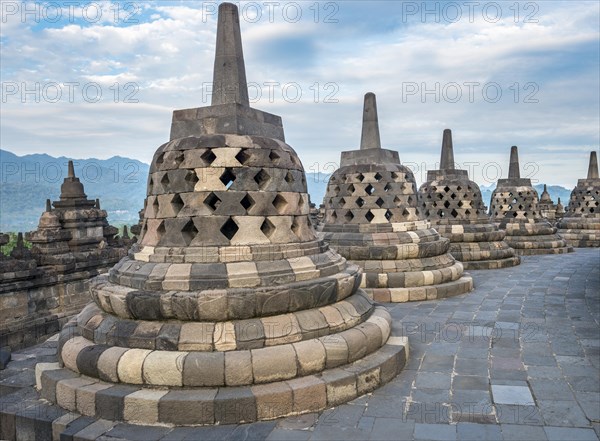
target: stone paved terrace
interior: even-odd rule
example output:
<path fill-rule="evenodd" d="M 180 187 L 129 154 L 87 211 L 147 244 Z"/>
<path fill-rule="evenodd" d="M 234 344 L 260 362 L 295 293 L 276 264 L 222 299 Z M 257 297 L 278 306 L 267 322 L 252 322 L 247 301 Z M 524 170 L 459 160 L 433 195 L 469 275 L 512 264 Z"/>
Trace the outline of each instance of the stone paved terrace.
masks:
<path fill-rule="evenodd" d="M 112 423 L 71 414 L 61 416 L 65 412 L 39 402 L 31 386 L 35 382 L 33 367 L 36 361 L 53 361 L 56 343 L 52 341 L 15 353 L 8 369 L 0 372 L 0 409 L 4 413 L 0 424 L 9 424 L 11 413 L 18 432 L 25 439 L 36 430 L 31 417 L 42 415 L 46 421 L 54 421 L 55 434 L 64 431 L 61 440 L 115 439 L 136 440 L 227 440 L 231 439 L 314 440 L 598 440 L 600 433 L 600 249 L 577 249 L 575 253 L 564 255 L 526 256 L 520 266 L 500 270 L 472 271 L 477 288 L 471 293 L 443 300 L 389 305 L 396 324 L 410 340 L 410 360 L 405 370 L 389 384 L 348 404 L 320 413 L 246 425 L 187 428 L 146 427 Z"/>

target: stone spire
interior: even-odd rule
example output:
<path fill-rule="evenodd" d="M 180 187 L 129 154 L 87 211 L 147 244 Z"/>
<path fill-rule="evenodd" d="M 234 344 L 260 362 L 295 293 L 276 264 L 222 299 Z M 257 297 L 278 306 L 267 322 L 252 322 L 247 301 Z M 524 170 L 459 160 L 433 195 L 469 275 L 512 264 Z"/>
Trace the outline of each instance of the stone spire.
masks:
<path fill-rule="evenodd" d="M 47 212 L 51 212 L 52 210 L 51 202 L 50 199 L 46 199 L 46 207 L 45 211 Z"/>
<path fill-rule="evenodd" d="M 82 199 L 83 200 L 87 199 L 84 189 L 83 185 L 80 181 L 75 175 L 73 161 L 70 160 L 68 163 L 68 175 L 61 186 L 61 190 L 60 201 L 69 201 Z"/>
<path fill-rule="evenodd" d="M 508 177 L 509 179 L 513 178 L 520 179 L 519 161 L 518 156 L 518 150 L 517 146 L 513 146 L 512 145 L 510 154 L 509 173 Z"/>
<path fill-rule="evenodd" d="M 442 152 L 441 150 L 440 169 L 443 170 L 454 170 L 455 168 L 454 155 L 453 151 L 452 134 L 450 129 L 445 129 L 443 133 Z"/>
<path fill-rule="evenodd" d="M 377 111 L 376 98 L 375 94 L 371 92 L 367 92 L 364 97 L 363 117 L 360 150 L 373 149 L 381 149 L 380 135 L 379 131 Z"/>
<path fill-rule="evenodd" d="M 540 202 L 548 202 L 552 203 L 551 197 L 550 196 L 547 190 L 547 186 L 548 185 L 544 184 L 544 188 L 542 193 L 540 196 Z"/>
<path fill-rule="evenodd" d="M 222 3 L 219 8 L 216 43 L 216 50 L 213 77 L 213 84 L 212 105 L 235 103 L 249 107 L 249 102 L 245 69 L 242 46 L 238 9 L 233 3 Z"/>
<path fill-rule="evenodd" d="M 588 170 L 587 179 L 598 179 L 599 177 L 598 164 L 597 155 L 596 151 L 592 151 L 591 153 L 590 151 L 590 157 Z"/>

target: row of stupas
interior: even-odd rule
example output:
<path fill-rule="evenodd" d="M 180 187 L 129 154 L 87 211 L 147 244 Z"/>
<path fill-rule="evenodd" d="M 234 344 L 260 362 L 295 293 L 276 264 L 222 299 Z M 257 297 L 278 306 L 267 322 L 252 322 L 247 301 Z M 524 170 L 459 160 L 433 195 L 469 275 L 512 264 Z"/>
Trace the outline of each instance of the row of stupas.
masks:
<path fill-rule="evenodd" d="M 59 363 L 38 365 L 37 371 L 42 397 L 68 410 L 95 418 L 149 424 L 189 425 L 242 423 L 322 410 L 353 399 L 389 382 L 405 365 L 408 355 L 407 339 L 397 336 L 388 310 L 372 300 L 401 301 L 434 299 L 469 292 L 474 283 L 454 253 L 474 267 L 502 267 L 519 263 L 518 252 L 524 248 L 511 248 L 497 222 L 486 217 L 479 189 L 464 173 L 454 170 L 451 140 L 448 132 L 442 169 L 431 174 L 444 188 L 428 183 L 421 193 L 438 199 L 450 216 L 422 204 L 412 171 L 401 164 L 397 151 L 381 149 L 375 95 L 366 94 L 360 150 L 343 152 L 341 165 L 328 182 L 323 223 L 318 234 L 312 226 L 319 213 L 311 209 L 303 167 L 295 151 L 285 141 L 281 117 L 254 109 L 249 104 L 237 6 L 223 2 L 219 8 L 211 106 L 173 111 L 170 140 L 158 148 L 152 160 L 138 242 L 108 274 L 94 278 L 89 285 L 93 302 L 63 328 L 58 341 Z M 443 234 L 435 230 L 427 218 L 434 211 Z"/>

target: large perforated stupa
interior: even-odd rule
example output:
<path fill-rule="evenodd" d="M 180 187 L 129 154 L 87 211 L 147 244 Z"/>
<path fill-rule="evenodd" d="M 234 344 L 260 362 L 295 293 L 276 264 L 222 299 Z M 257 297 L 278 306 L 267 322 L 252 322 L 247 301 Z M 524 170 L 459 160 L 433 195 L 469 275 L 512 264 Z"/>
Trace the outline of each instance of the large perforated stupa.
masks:
<path fill-rule="evenodd" d="M 158 148 L 153 158 L 139 243 L 107 276 L 94 279 L 91 289 L 93 300 L 61 333 L 58 353 L 63 367 L 52 365 L 41 368 L 42 397 L 71 411 L 109 420 L 181 425 L 196 424 L 230 424 L 323 410 L 367 393 L 393 378 L 403 366 L 408 348 L 404 338 L 391 336 L 391 318 L 385 308 L 376 305 L 359 289 L 360 271 L 316 237 L 309 221 L 309 202 L 303 168 L 294 150 L 285 143 L 281 118 L 249 107 L 237 7 L 224 2 L 219 9 L 212 106 L 174 111 L 170 141 Z"/>
<path fill-rule="evenodd" d="M 591 151 L 590 156 L 588 171 L 586 179 L 579 179 L 577 185 L 572 191 L 567 211 L 558 223 L 559 232 L 569 245 L 577 247 L 600 247 L 600 179 L 598 169 L 597 151 Z"/>
<path fill-rule="evenodd" d="M 561 236 L 557 234 L 557 229 L 541 216 L 538 204 L 539 200 L 537 192 L 533 187 L 529 178 L 520 178 L 518 151 L 517 147 L 513 146 L 510 153 L 509 174 L 508 179 L 499 179 L 497 186 L 491 196 L 490 211 L 492 222 L 496 223 L 500 228 L 506 230 L 506 242 L 520 255 L 547 254 L 559 254 L 573 251 Z"/>
<path fill-rule="evenodd" d="M 520 264 L 520 259 L 515 252 L 504 240 L 506 233 L 490 222 L 478 184 L 469 179 L 467 170 L 455 169 L 452 135 L 451 130 L 445 129 L 443 135 L 440 170 L 428 170 L 427 181 L 419 189 L 421 207 L 428 219 L 440 234 L 451 240 L 450 251 L 453 256 L 462 262 L 465 269 L 489 269 L 509 267 Z"/>
<path fill-rule="evenodd" d="M 473 287 L 472 277 L 463 273 L 463 265 L 448 253 L 450 242 L 431 227 L 419 207 L 416 183 L 412 171 L 401 164 L 397 152 L 381 148 L 375 94 L 367 93 L 364 100 L 362 135 L 360 150 L 341 152 L 341 167 L 334 172 L 329 180 L 324 200 L 325 216 L 321 236 L 337 251 L 349 260 L 360 265 L 364 269 L 361 285 L 376 301 L 399 302 L 441 298 L 470 291 Z"/>

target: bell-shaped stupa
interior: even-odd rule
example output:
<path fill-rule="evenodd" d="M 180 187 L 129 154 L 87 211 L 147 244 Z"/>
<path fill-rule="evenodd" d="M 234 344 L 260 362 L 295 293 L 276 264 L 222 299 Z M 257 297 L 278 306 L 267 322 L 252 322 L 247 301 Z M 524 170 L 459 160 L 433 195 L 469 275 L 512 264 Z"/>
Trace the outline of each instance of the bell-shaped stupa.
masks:
<path fill-rule="evenodd" d="M 60 333 L 59 357 L 65 367 L 41 372 L 42 396 L 64 408 L 97 418 L 133 422 L 183 425 L 240 423 L 322 410 L 365 394 L 392 379 L 403 368 L 408 350 L 405 338 L 391 336 L 391 317 L 384 307 L 375 305 L 359 287 L 360 271 L 318 239 L 309 221 L 309 203 L 304 169 L 294 150 L 284 140 L 281 118 L 249 107 L 237 7 L 229 2 L 219 5 L 213 101 L 210 107 L 174 111 L 170 141 L 158 148 L 152 161 L 140 238 L 130 253 L 105 276 L 91 282 L 93 301 Z"/>
<path fill-rule="evenodd" d="M 600 247 L 600 179 L 598 169 L 597 151 L 591 151 L 590 156 L 587 179 L 579 179 L 577 185 L 573 190 L 571 194 L 568 207 L 563 217 L 558 223 L 559 232 L 569 245 L 576 247 Z"/>
<path fill-rule="evenodd" d="M 557 205 L 555 205 L 547 189 L 547 185 L 545 184 L 539 200 L 538 205 L 539 211 L 541 216 L 549 221 L 549 222 L 554 223 L 557 218 Z"/>
<path fill-rule="evenodd" d="M 448 253 L 450 241 L 442 237 L 430 225 L 419 208 L 416 183 L 412 171 L 400 163 L 398 152 L 381 148 L 375 94 L 367 93 L 364 99 L 363 124 L 360 150 L 342 151 L 340 168 L 333 173 L 329 181 L 324 201 L 325 211 L 321 236 L 337 251 L 347 259 L 361 266 L 364 270 L 361 285 L 376 301 L 399 302 L 440 298 L 469 292 L 473 287 L 472 277 L 463 273 L 463 265 Z"/>
<path fill-rule="evenodd" d="M 547 254 L 559 254 L 573 251 L 561 236 L 557 234 L 557 229 L 541 216 L 538 205 L 539 201 L 537 192 L 533 187 L 529 178 L 520 178 L 518 151 L 517 147 L 513 146 L 510 153 L 509 174 L 508 179 L 499 179 L 497 186 L 491 196 L 490 211 L 491 219 L 502 229 L 506 230 L 506 242 L 520 255 Z"/>
<path fill-rule="evenodd" d="M 427 218 L 439 233 L 451 241 L 450 250 L 451 254 L 462 263 L 466 269 L 486 269 L 503 268 L 518 265 L 521 260 L 504 240 L 506 233 L 491 223 L 484 204 L 479 186 L 469 179 L 468 171 L 455 168 L 452 135 L 451 130 L 445 129 L 443 135 L 440 170 L 428 170 L 427 181 L 419 188 L 419 193 L 422 210 Z"/>

